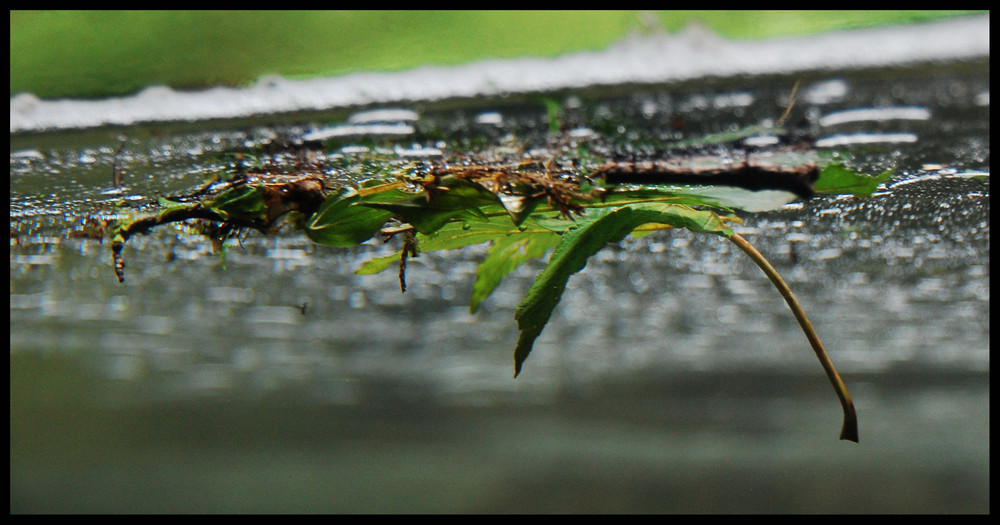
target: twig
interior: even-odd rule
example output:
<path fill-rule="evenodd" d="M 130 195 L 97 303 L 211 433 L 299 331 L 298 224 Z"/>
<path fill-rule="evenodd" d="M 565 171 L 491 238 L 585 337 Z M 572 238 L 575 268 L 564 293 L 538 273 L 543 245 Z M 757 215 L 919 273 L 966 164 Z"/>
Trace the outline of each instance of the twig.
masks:
<path fill-rule="evenodd" d="M 776 121 L 775 125 L 779 127 L 783 126 L 786 120 L 790 114 L 797 100 L 797 93 L 802 79 L 797 79 L 792 89 L 789 97 L 789 101 L 788 105 L 783 113 L 780 118 Z"/>
<path fill-rule="evenodd" d="M 119 282 L 124 282 L 124 270 L 125 264 L 122 252 L 125 244 L 133 235 L 144 234 L 154 227 L 165 224 L 193 219 L 197 219 L 225 223 L 235 227 L 246 227 L 255 228 L 263 231 L 261 224 L 242 221 L 230 221 L 213 210 L 196 205 L 168 210 L 156 215 L 139 219 L 115 230 L 112 245 L 112 254 L 114 270 Z"/>
<path fill-rule="evenodd" d="M 844 413 L 844 419 L 840 439 L 858 443 L 858 427 L 856 411 L 847 388 L 834 366 L 802 308 L 788 286 L 769 262 L 747 241 L 739 235 L 734 233 L 729 239 L 748 255 L 764 272 L 781 294 L 791 309 L 820 361 L 840 400 Z"/>
<path fill-rule="evenodd" d="M 405 293 L 407 289 L 405 274 L 407 257 L 416 257 L 420 254 L 415 234 L 413 229 L 408 229 L 402 232 L 404 240 L 400 258 L 399 271 L 398 275 L 400 284 L 401 292 Z"/>

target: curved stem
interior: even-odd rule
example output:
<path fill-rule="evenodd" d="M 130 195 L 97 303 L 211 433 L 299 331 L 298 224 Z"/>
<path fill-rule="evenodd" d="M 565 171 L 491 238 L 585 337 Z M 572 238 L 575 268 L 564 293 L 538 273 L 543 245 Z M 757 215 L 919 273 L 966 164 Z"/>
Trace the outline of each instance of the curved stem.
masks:
<path fill-rule="evenodd" d="M 822 365 L 840 400 L 844 413 L 844 419 L 840 439 L 858 443 L 858 428 L 856 411 L 847 388 L 830 359 L 811 324 L 800 305 L 788 286 L 769 262 L 747 241 L 739 235 L 734 233 L 729 239 L 748 255 L 764 272 L 781 294 L 789 306 L 800 325 Z"/>

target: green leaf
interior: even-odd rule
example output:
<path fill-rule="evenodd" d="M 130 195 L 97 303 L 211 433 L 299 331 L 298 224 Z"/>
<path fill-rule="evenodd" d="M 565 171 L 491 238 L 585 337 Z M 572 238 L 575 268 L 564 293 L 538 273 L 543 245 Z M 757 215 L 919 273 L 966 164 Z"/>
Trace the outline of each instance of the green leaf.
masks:
<path fill-rule="evenodd" d="M 466 222 L 460 221 L 450 222 L 431 235 L 418 235 L 419 249 L 424 252 L 455 249 L 470 245 L 491 241 L 504 236 L 522 231 L 514 225 L 506 215 L 501 215 L 490 217 L 485 217 L 481 220 Z"/>
<path fill-rule="evenodd" d="M 596 253 L 610 242 L 618 242 L 639 226 L 649 223 L 658 223 L 687 228 L 693 231 L 730 236 L 733 232 L 718 215 L 710 211 L 698 210 L 682 205 L 657 203 L 627 205 L 621 208 L 592 210 L 577 226 L 562 235 L 545 269 L 540 273 L 514 314 L 521 332 L 515 351 L 515 376 L 519 374 L 523 363 L 559 301 L 570 276 L 582 270 L 590 256 Z"/>
<path fill-rule="evenodd" d="M 530 224 L 518 234 L 511 234 L 495 239 L 486 257 L 479 265 L 470 302 L 470 312 L 475 314 L 481 302 L 487 298 L 500 283 L 504 277 L 523 263 L 531 259 L 543 257 L 548 251 L 558 243 L 560 236 L 552 231 L 534 224 Z"/>
<path fill-rule="evenodd" d="M 354 272 L 357 275 L 370 275 L 378 273 L 385 270 L 394 263 L 398 263 L 400 259 L 400 252 L 398 251 L 392 255 L 375 258 L 369 261 L 364 264 Z"/>
<path fill-rule="evenodd" d="M 499 199 L 491 192 L 476 183 L 453 177 L 445 177 L 435 189 L 412 195 L 405 199 L 390 201 L 372 199 L 363 201 L 362 205 L 389 211 L 415 227 L 419 233 L 430 234 L 436 231 L 452 220 L 459 219 L 465 220 L 486 219 L 485 215 L 479 208 L 486 206 L 500 205 Z"/>
<path fill-rule="evenodd" d="M 561 234 L 578 226 L 579 222 L 570 217 L 563 216 L 561 212 L 552 211 L 544 213 L 537 213 L 532 217 L 532 221 L 536 224 L 552 232 Z"/>
<path fill-rule="evenodd" d="M 158 197 L 157 202 L 161 207 L 166 208 L 176 208 L 184 206 L 190 206 L 190 204 L 182 202 L 176 201 L 171 200 L 164 197 Z"/>
<path fill-rule="evenodd" d="M 377 233 L 391 216 L 390 212 L 357 205 L 361 200 L 357 191 L 352 188 L 346 187 L 340 189 L 336 194 L 330 195 L 313 215 L 305 226 L 305 233 L 312 241 L 329 246 L 350 247 L 361 243 L 369 239 Z"/>
<path fill-rule="evenodd" d="M 481 220 L 466 222 L 458 221 L 448 223 L 431 235 L 417 234 L 417 242 L 421 252 L 428 252 L 455 249 L 466 246 L 504 239 L 511 235 L 517 236 L 532 233 L 540 233 L 555 234 L 528 221 L 532 229 L 527 224 L 520 227 L 514 225 L 506 215 L 496 215 Z M 362 267 L 354 272 L 359 275 L 365 275 L 377 273 L 386 269 L 394 262 L 399 261 L 400 251 L 391 255 L 377 258 L 367 262 Z"/>
<path fill-rule="evenodd" d="M 470 245 L 488 242 L 493 243 L 486 257 L 479 266 L 470 302 L 470 312 L 475 313 L 480 303 L 489 296 L 507 274 L 527 260 L 543 257 L 559 240 L 559 234 L 541 226 L 530 219 L 519 227 L 512 224 L 508 217 L 499 214 L 481 222 L 462 223 L 458 222 L 449 223 L 431 235 L 418 234 L 417 239 L 421 252 L 455 249 Z M 390 255 L 372 259 L 354 272 L 359 275 L 368 275 L 378 273 L 397 263 L 400 258 L 400 251 Z"/>
<path fill-rule="evenodd" d="M 249 222 L 257 220 L 264 220 L 267 216 L 267 207 L 263 198 L 263 187 L 244 185 L 227 189 L 214 198 L 203 202 L 202 206 L 218 213 L 228 220 L 244 220 Z"/>
<path fill-rule="evenodd" d="M 729 215 L 724 219 L 714 211 L 695 209 L 685 205 L 677 204 L 652 203 L 631 204 L 631 209 L 640 210 L 655 214 L 652 219 L 643 224 L 651 223 L 662 224 L 680 228 L 684 228 L 697 233 L 709 233 L 727 237 L 733 235 L 733 231 L 726 223 L 740 220 L 734 216 Z"/>
<path fill-rule="evenodd" d="M 162 208 L 158 214 L 161 217 L 165 216 L 172 213 L 180 213 L 186 210 L 190 210 L 200 205 L 196 203 L 186 203 L 174 201 L 162 197 L 158 198 L 158 203 Z"/>
<path fill-rule="evenodd" d="M 823 168 L 818 179 L 814 184 L 815 191 L 819 193 L 842 194 L 851 194 L 861 198 L 869 197 L 877 188 L 881 184 L 887 181 L 893 174 L 893 170 L 888 170 L 877 176 L 869 176 L 850 169 L 839 163 L 828 164 Z"/>
<path fill-rule="evenodd" d="M 594 204 L 600 206 L 619 206 L 637 203 L 654 202 L 680 204 L 691 206 L 711 206 L 728 211 L 734 206 L 729 206 L 727 202 L 711 197 L 707 197 L 700 191 L 703 187 L 684 185 L 664 185 L 662 186 L 652 186 L 630 190 L 617 190 L 601 198 L 600 202 Z"/>

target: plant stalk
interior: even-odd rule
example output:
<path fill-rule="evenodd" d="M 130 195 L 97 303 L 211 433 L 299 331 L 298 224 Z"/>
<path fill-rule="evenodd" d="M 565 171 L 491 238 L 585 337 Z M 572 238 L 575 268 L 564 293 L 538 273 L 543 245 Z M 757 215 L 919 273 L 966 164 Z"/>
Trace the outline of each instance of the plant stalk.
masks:
<path fill-rule="evenodd" d="M 840 439 L 858 443 L 858 428 L 856 411 L 847 388 L 826 352 L 816 333 L 801 306 L 785 282 L 769 262 L 747 241 L 739 235 L 735 233 L 728 238 L 749 256 L 764 272 L 781 294 L 789 306 L 800 325 L 822 365 L 840 400 L 844 413 L 844 419 Z"/>

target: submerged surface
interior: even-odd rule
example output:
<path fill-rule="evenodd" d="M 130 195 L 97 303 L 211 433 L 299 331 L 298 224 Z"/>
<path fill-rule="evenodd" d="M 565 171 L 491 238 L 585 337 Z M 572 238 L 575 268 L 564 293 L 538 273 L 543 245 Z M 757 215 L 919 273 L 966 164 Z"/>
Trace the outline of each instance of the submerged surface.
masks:
<path fill-rule="evenodd" d="M 541 266 L 528 264 L 511 275 L 474 316 L 466 308 L 481 247 L 424 255 L 409 262 L 407 294 L 400 294 L 394 271 L 359 277 L 352 271 L 369 258 L 397 249 L 374 242 L 352 250 L 320 247 L 297 235 L 252 236 L 229 248 L 224 270 L 208 242 L 166 229 L 128 242 L 126 284 L 114 280 L 108 244 L 63 238 L 67 227 L 115 198 L 143 199 L 197 187 L 220 151 L 264 142 L 279 134 L 326 133 L 335 157 L 372 153 L 416 159 L 449 155 L 463 147 L 530 148 L 548 129 L 544 104 L 528 99 L 503 98 L 406 106 L 402 111 L 316 114 L 279 123 L 254 120 L 11 137 L 11 511 L 547 511 L 980 512 L 989 510 L 989 61 L 960 64 L 871 70 L 804 79 L 793 114 L 831 148 L 849 154 L 848 163 L 873 174 L 894 167 L 897 175 L 872 198 L 822 197 L 766 213 L 748 214 L 738 231 L 772 260 L 798 296 L 854 395 L 861 427 L 860 446 L 836 441 L 841 415 L 834 395 L 788 308 L 757 268 L 724 240 L 682 232 L 661 232 L 606 248 L 574 277 L 518 380 L 511 379 L 515 307 Z M 620 155 L 649 155 L 666 143 L 774 120 L 797 78 L 779 76 L 559 93 L 563 124 L 576 142 L 610 144 Z M 125 192 L 109 189 L 114 152 L 125 141 Z"/>

